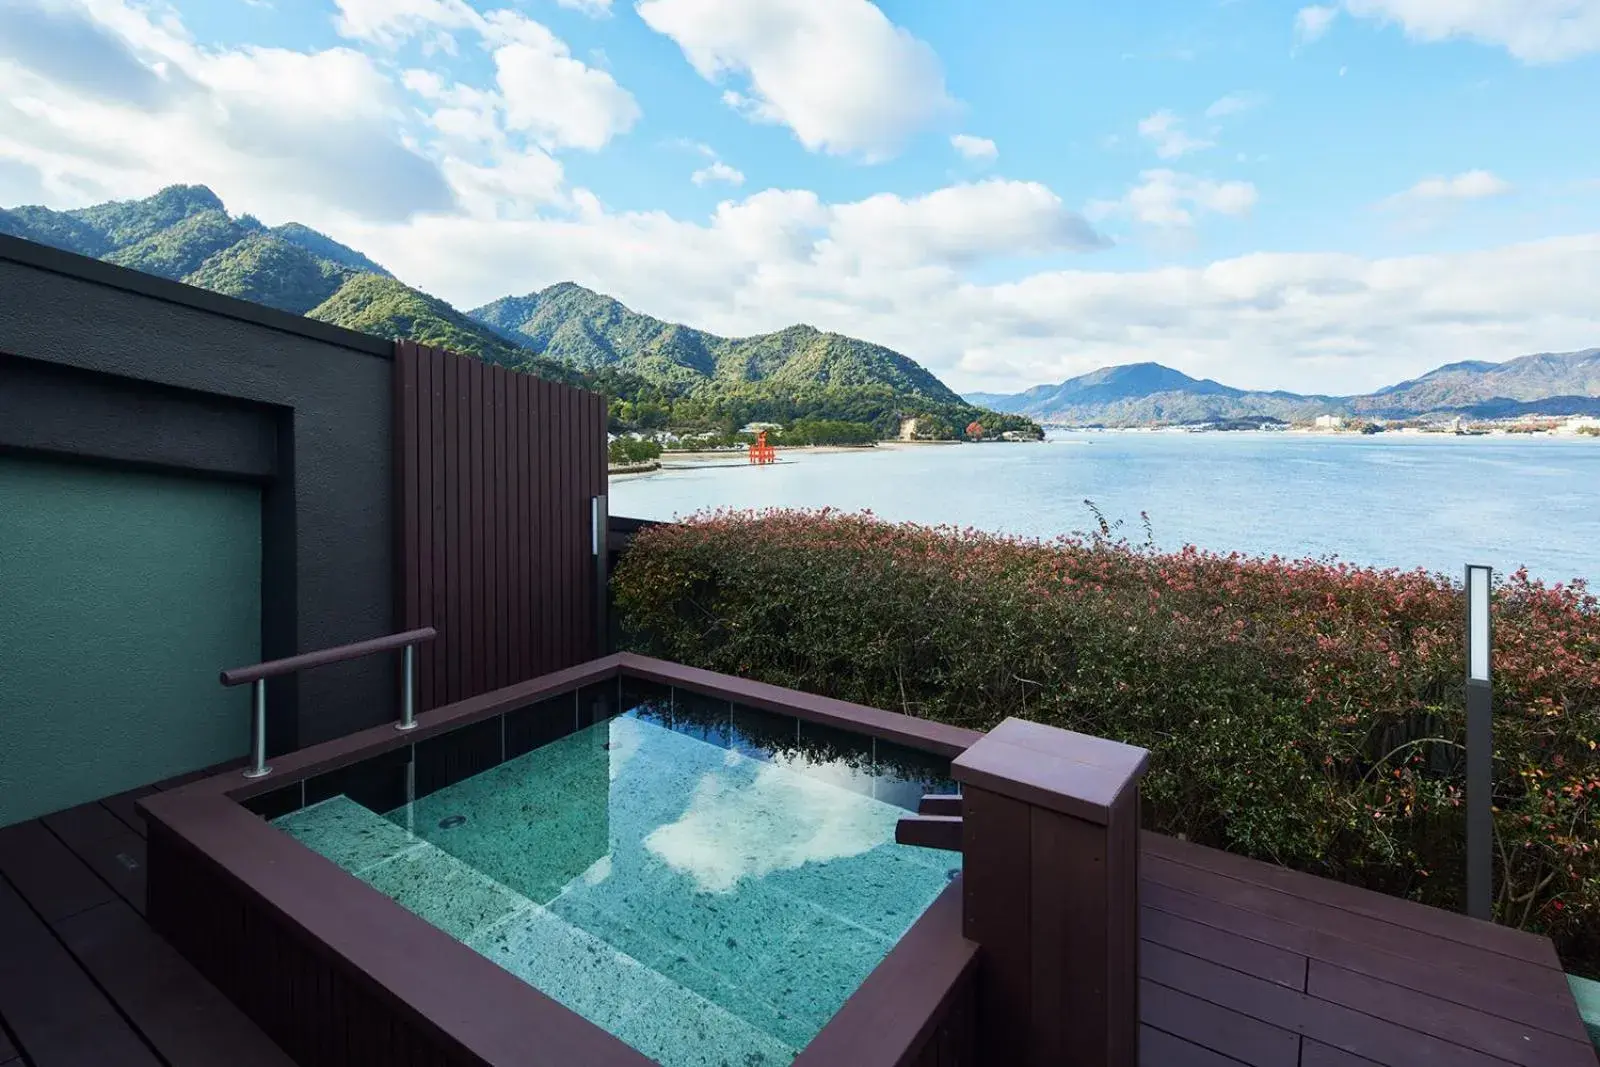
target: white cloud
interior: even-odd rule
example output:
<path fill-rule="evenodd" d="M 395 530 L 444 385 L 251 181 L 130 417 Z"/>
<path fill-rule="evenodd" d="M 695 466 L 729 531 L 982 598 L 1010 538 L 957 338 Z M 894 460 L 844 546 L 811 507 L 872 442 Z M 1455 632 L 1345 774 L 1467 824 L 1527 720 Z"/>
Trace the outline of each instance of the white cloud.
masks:
<path fill-rule="evenodd" d="M 1325 35 L 1338 13 L 1338 7 L 1326 5 L 1312 5 L 1300 9 L 1296 14 L 1294 28 L 1295 41 L 1302 44 L 1314 42 Z"/>
<path fill-rule="evenodd" d="M 339 13 L 335 17 L 335 28 L 342 36 L 393 48 L 414 37 L 422 36 L 437 40 L 454 30 L 469 29 L 482 32 L 483 17 L 464 0 L 334 0 Z"/>
<path fill-rule="evenodd" d="M 0 10 L 0 158 L 32 168 L 51 197 L 70 202 L 145 194 L 171 182 L 201 182 L 236 191 L 250 210 L 300 211 L 333 207 L 371 218 L 395 219 L 420 210 L 446 210 L 454 198 L 440 167 L 396 132 L 402 123 L 401 97 L 393 83 L 366 55 L 343 47 L 310 52 L 251 47 L 212 50 L 199 47 L 175 20 L 117 0 L 94 0 L 91 6 L 11 4 Z M 27 48 L 10 51 L 4 45 L 20 25 L 27 28 Z"/>
<path fill-rule="evenodd" d="M 980 161 L 992 161 L 997 158 L 998 152 L 997 145 L 993 140 L 965 134 L 955 134 L 950 139 L 951 144 L 960 155 L 969 160 Z"/>
<path fill-rule="evenodd" d="M 491 165 L 479 165 L 456 158 L 446 159 L 443 169 L 463 209 L 473 216 L 491 218 L 533 217 L 542 206 L 564 204 L 564 169 L 558 161 L 534 147 L 520 152 L 497 152 Z"/>
<path fill-rule="evenodd" d="M 1191 136 L 1183 128 L 1183 121 L 1170 110 L 1162 109 L 1140 120 L 1137 127 L 1139 134 L 1154 145 L 1157 155 L 1164 159 L 1180 157 L 1194 151 L 1212 146 L 1213 142 Z"/>
<path fill-rule="evenodd" d="M 596 150 L 632 127 L 641 114 L 635 99 L 606 72 L 589 66 L 571 57 L 568 47 L 542 25 L 507 11 L 491 14 L 490 40 L 500 42 L 493 52 L 496 81 L 504 101 L 506 126 L 528 134 L 546 149 L 569 147 Z"/>
<path fill-rule="evenodd" d="M 1431 177 L 1420 181 L 1409 189 L 1390 198 L 1390 202 L 1425 200 L 1433 201 L 1450 200 L 1475 200 L 1509 193 L 1513 187 L 1510 183 L 1488 171 L 1478 169 L 1461 173 L 1452 177 Z"/>
<path fill-rule="evenodd" d="M 1212 103 L 1205 111 L 1206 118 L 1216 119 L 1246 112 L 1261 106 L 1262 100 L 1258 94 L 1243 92 L 1235 92 L 1223 96 Z"/>
<path fill-rule="evenodd" d="M 1504 48 L 1517 59 L 1529 64 L 1558 63 L 1600 51 L 1600 4 L 1594 0 L 1341 0 L 1340 4 L 1302 7 L 1295 17 L 1295 42 L 1309 43 L 1322 37 L 1341 10 L 1352 17 L 1400 27 L 1410 39 L 1427 42 L 1462 39 Z"/>
<path fill-rule="evenodd" d="M 992 179 L 977 183 L 953 185 L 913 199 L 884 193 L 834 208 L 824 254 L 854 262 L 892 263 L 904 266 L 960 267 L 993 257 L 1084 250 L 1100 247 L 1106 242 L 1079 215 L 1067 209 L 1057 195 L 1040 183 Z"/>
<path fill-rule="evenodd" d="M 631 128 L 641 114 L 636 100 L 607 72 L 574 59 L 568 46 L 544 25 L 512 10 L 495 10 L 484 16 L 462 0 L 335 0 L 340 10 L 335 25 L 342 35 L 392 48 L 416 37 L 454 53 L 456 45 L 448 30 L 467 30 L 478 36 L 491 52 L 499 97 L 493 101 L 502 111 L 506 127 L 529 135 L 546 151 L 564 148 L 597 149 Z M 459 124 L 466 116 L 454 114 L 443 121 Z M 596 6 L 585 0 L 574 0 L 565 6 Z M 416 81 L 416 71 L 406 75 Z"/>
<path fill-rule="evenodd" d="M 1155 227 L 1186 228 L 1195 224 L 1195 210 L 1234 216 L 1248 214 L 1259 198 L 1253 183 L 1242 181 L 1219 182 L 1164 169 L 1142 171 L 1139 183 L 1116 201 L 1096 201 L 1090 204 L 1086 214 L 1092 219 L 1126 216 L 1142 224 Z"/>
<path fill-rule="evenodd" d="M 559 7 L 576 10 L 594 17 L 606 16 L 611 12 L 612 0 L 556 0 Z"/>
<path fill-rule="evenodd" d="M 702 186 L 714 182 L 725 182 L 732 185 L 742 185 L 745 180 L 745 176 L 742 172 L 720 160 L 716 160 L 707 167 L 696 170 L 690 177 L 694 184 Z"/>
<path fill-rule="evenodd" d="M 639 0 L 636 11 L 651 28 L 675 41 L 698 73 L 708 81 L 717 82 L 739 75 L 748 85 L 723 93 L 724 102 L 755 121 L 786 125 L 806 149 L 880 160 L 894 155 L 910 134 L 939 118 L 951 108 L 938 59 L 930 47 L 895 25 L 869 0 L 773 0 L 757 5 L 744 0 Z"/>
<path fill-rule="evenodd" d="M 1531 64 L 1562 62 L 1600 51 L 1600 4 L 1593 0 L 1344 0 L 1343 7 L 1352 16 L 1400 26 L 1410 38 L 1431 42 L 1461 38 L 1504 48 L 1514 57 Z"/>

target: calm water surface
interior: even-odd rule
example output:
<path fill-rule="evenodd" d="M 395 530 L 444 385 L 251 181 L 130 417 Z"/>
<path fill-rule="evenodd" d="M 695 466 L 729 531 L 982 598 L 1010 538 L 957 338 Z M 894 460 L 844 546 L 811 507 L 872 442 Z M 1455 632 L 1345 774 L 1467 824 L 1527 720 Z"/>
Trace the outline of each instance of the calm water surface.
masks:
<path fill-rule="evenodd" d="M 1091 499 L 1134 540 L 1143 540 L 1139 511 L 1149 512 L 1157 545 L 1168 550 L 1188 543 L 1220 551 L 1298 556 L 1332 556 L 1362 564 L 1459 572 L 1466 561 L 1489 563 L 1504 573 L 1522 565 L 1544 580 L 1600 579 L 1600 440 L 1399 435 L 1365 437 L 1276 433 L 1057 433 L 1044 443 L 977 446 L 933 446 L 828 454 L 786 454 L 778 465 L 754 468 L 742 462 L 611 480 L 611 514 L 665 520 L 713 507 L 830 507 L 871 510 L 888 519 L 1042 536 L 1088 530 L 1093 520 L 1083 500 Z"/>

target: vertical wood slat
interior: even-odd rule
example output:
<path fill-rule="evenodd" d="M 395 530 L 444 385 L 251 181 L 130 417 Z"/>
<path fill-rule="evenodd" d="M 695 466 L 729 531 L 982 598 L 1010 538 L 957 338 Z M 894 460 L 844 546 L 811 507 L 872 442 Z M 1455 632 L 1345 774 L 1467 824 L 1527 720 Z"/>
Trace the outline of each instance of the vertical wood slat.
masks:
<path fill-rule="evenodd" d="M 394 384 L 399 626 L 436 626 L 440 639 L 418 649 L 418 707 L 423 711 L 594 657 L 598 606 L 591 549 L 591 498 L 605 491 L 606 407 L 599 396 L 426 346 L 397 341 Z"/>
<path fill-rule="evenodd" d="M 417 529 L 417 553 L 416 570 L 418 586 L 414 600 L 414 619 L 407 619 L 406 628 L 433 625 L 432 612 L 433 583 L 432 578 L 433 551 L 431 462 L 430 449 L 434 411 L 431 371 L 433 360 L 430 354 L 414 348 L 416 358 L 412 372 L 416 381 L 416 399 L 414 434 L 415 478 L 413 491 L 416 495 L 413 506 L 403 509 L 415 514 Z M 426 710 L 434 706 L 432 698 L 433 671 L 431 657 L 419 654 L 416 664 L 416 695 L 418 710 Z"/>
<path fill-rule="evenodd" d="M 484 365 L 484 403 L 481 410 L 483 424 L 483 452 L 480 465 L 484 471 L 484 548 L 485 580 L 483 613 L 488 624 L 484 639 L 485 669 L 483 678 L 490 688 L 502 687 L 502 658 L 500 650 L 503 637 L 503 613 L 500 609 L 502 589 L 500 551 L 499 514 L 502 506 L 503 488 L 499 481 L 500 454 L 497 446 L 501 411 L 498 398 L 502 368 Z"/>
<path fill-rule="evenodd" d="M 517 585 L 517 646 L 521 649 L 517 664 L 517 678 L 532 678 L 539 671 L 534 669 L 533 632 L 533 510 L 534 478 L 539 466 L 538 457 L 533 454 L 533 379 L 523 374 L 517 375 L 517 460 L 522 465 L 517 480 L 517 554 L 522 566 L 522 580 Z"/>
<path fill-rule="evenodd" d="M 584 455 L 584 468 L 587 474 L 582 500 L 589 508 L 592 517 L 586 526 L 591 536 L 584 538 L 581 554 L 583 562 L 583 574 L 587 576 L 580 586 L 586 593 L 581 598 L 587 617 L 582 633 L 587 651 L 586 658 L 598 657 L 603 651 L 597 640 L 599 613 L 599 603 L 596 596 L 596 566 L 593 550 L 593 524 L 591 498 L 604 492 L 601 482 L 602 474 L 597 465 L 597 457 L 593 442 L 604 433 L 603 422 L 600 417 L 600 397 L 581 394 L 580 401 L 586 415 L 578 444 Z M 604 550 L 604 530 L 600 533 L 602 553 Z"/>
<path fill-rule="evenodd" d="M 395 347 L 392 385 L 394 394 L 392 429 L 395 443 L 394 484 L 396 523 L 399 545 L 395 561 L 398 592 L 396 599 L 397 617 L 391 623 L 396 630 L 406 630 L 417 612 L 416 596 L 419 585 L 417 569 L 419 559 L 416 509 L 400 505 L 415 492 L 417 481 L 417 406 L 415 369 L 417 361 L 416 346 L 408 342 L 398 342 Z"/>
<path fill-rule="evenodd" d="M 501 591 L 500 650 L 502 666 L 502 686 L 527 677 L 516 672 L 516 624 L 511 593 L 519 581 L 516 550 L 514 517 L 517 497 L 517 488 L 513 478 L 514 438 L 511 421 L 515 416 L 515 374 L 506 370 L 503 374 L 503 387 L 499 395 L 499 434 L 501 501 L 499 528 L 506 577 Z"/>
<path fill-rule="evenodd" d="M 469 530 L 470 573 L 465 583 L 469 598 L 467 609 L 467 685 L 484 684 L 487 628 L 485 617 L 485 503 L 482 438 L 484 419 L 483 392 L 484 364 L 477 359 L 465 361 L 470 385 L 467 422 L 469 457 L 469 480 L 467 510 L 464 518 Z"/>
<path fill-rule="evenodd" d="M 452 544 L 450 579 L 456 613 L 456 638 L 452 647 L 452 668 L 454 675 L 447 699 L 451 700 L 466 689 L 470 675 L 470 648 L 473 638 L 469 615 L 472 594 L 470 425 L 470 360 L 452 359 L 456 369 L 456 385 L 452 401 L 457 413 L 455 452 L 454 506 L 457 535 Z"/>
<path fill-rule="evenodd" d="M 555 602 L 556 544 L 554 516 L 559 472 L 553 458 L 555 440 L 552 430 L 555 420 L 553 383 L 540 380 L 536 383 L 539 399 L 539 440 L 534 455 L 540 486 L 540 511 L 544 521 L 539 524 L 539 555 L 534 586 L 538 600 L 540 663 L 537 673 L 542 674 L 551 670 L 557 658 L 555 652 Z"/>
<path fill-rule="evenodd" d="M 494 612 L 492 623 L 494 668 L 490 672 L 491 683 L 498 689 L 512 682 L 508 659 L 510 621 L 508 617 L 506 592 L 511 580 L 508 532 L 506 528 L 506 515 L 509 504 L 507 469 L 508 459 L 505 445 L 506 399 L 511 372 L 497 367 L 491 369 L 491 380 L 494 386 L 492 411 L 493 421 L 489 452 L 493 467 L 493 537 L 494 549 L 491 555 L 496 570 L 493 585 Z"/>
<path fill-rule="evenodd" d="M 459 625 L 460 577 L 457 569 L 460 538 L 458 495 L 460 485 L 457 442 L 460 413 L 457 400 L 461 362 L 444 356 L 441 361 L 443 380 L 441 407 L 444 418 L 443 434 L 440 443 L 440 469 L 436 486 L 441 493 L 445 551 L 435 578 L 441 583 L 444 593 L 444 615 L 446 626 L 436 643 L 440 656 L 438 661 L 443 674 L 440 703 L 448 703 L 452 694 L 459 688 L 459 638 L 455 636 Z"/>
<path fill-rule="evenodd" d="M 431 431 L 429 458 L 431 469 L 429 484 L 431 496 L 432 560 L 430 569 L 432 585 L 431 617 L 437 630 L 447 630 L 448 589 L 445 576 L 446 541 L 445 434 L 445 361 L 436 351 L 428 349 L 430 383 Z M 429 660 L 431 674 L 430 707 L 437 707 L 445 702 L 447 675 L 442 647 L 431 647 L 418 652 Z"/>
<path fill-rule="evenodd" d="M 295 1061 L 308 1067 L 362 1063 L 453 1062 L 432 1027 L 393 1008 L 362 983 L 360 976 L 302 938 L 291 924 L 256 903 L 249 891 L 186 847 L 157 829 L 150 837 L 151 925 Z"/>
<path fill-rule="evenodd" d="M 995 1063 L 1024 1063 L 1027 1038 L 1026 1009 L 1033 1002 L 1029 945 L 1032 941 L 1031 816 L 1028 804 L 970 785 L 963 789 L 963 829 L 964 937 L 984 946 L 979 965 L 977 1015 Z"/>
<path fill-rule="evenodd" d="M 504 588 L 503 610 L 505 681 L 510 682 L 528 677 L 519 672 L 518 634 L 520 621 L 516 608 L 514 590 L 521 586 L 520 557 L 517 549 L 519 485 L 516 477 L 519 457 L 516 445 L 517 403 L 517 374 L 508 374 L 504 398 L 504 413 L 501 423 L 501 446 L 504 457 L 502 476 L 504 499 L 501 527 L 508 577 Z"/>
<path fill-rule="evenodd" d="M 503 369 L 499 374 L 500 386 L 497 392 L 497 467 L 499 484 L 497 526 L 502 578 L 498 592 L 499 616 L 497 623 L 500 685 L 507 685 L 527 677 L 516 672 L 514 643 L 516 631 L 511 592 L 519 581 L 514 539 L 515 529 L 513 519 L 517 495 L 512 473 L 514 449 L 511 422 L 515 412 L 514 387 L 517 374 Z"/>
<path fill-rule="evenodd" d="M 552 662 L 566 661 L 570 654 L 570 629 L 559 626 L 554 620 L 570 618 L 568 594 L 572 565 L 568 532 L 564 524 L 558 524 L 553 531 L 555 538 L 555 550 L 552 555 L 552 578 L 555 612 L 552 624 L 555 640 Z M 554 494 L 553 511 L 559 514 L 565 510 L 572 491 L 571 449 L 565 434 L 555 433 L 552 438 L 552 448 L 549 461 L 553 465 L 556 489 Z M 560 425 L 566 425 L 572 416 L 568 395 L 562 390 L 552 390 L 556 406 L 556 418 Z"/>

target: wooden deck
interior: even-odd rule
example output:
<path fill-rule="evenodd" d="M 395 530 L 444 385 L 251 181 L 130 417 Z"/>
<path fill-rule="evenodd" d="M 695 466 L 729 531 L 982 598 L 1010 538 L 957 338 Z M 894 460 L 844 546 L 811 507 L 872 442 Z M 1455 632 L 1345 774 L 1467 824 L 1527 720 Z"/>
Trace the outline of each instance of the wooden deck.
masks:
<path fill-rule="evenodd" d="M 1595 1067 L 1597 1061 L 1548 940 L 1147 833 L 1142 840 L 1141 1063 L 1147 1067 L 1505 1067 Z M 290 1059 L 144 923 L 144 828 L 132 803 L 150 787 L 0 831 L 0 1067 L 289 1067 Z"/>
<path fill-rule="evenodd" d="M 153 786 L 0 830 L 0 1067 L 293 1067 L 289 1058 L 144 921 L 145 853 L 144 827 L 132 804 L 137 797 L 158 790 Z M 161 783 L 169 789 L 198 775 Z"/>
<path fill-rule="evenodd" d="M 1543 938 L 1147 833 L 1141 852 L 1141 1064 L 1151 1067 L 1440 1067 L 1595 1067 L 1596 1060 L 1552 945 Z"/>

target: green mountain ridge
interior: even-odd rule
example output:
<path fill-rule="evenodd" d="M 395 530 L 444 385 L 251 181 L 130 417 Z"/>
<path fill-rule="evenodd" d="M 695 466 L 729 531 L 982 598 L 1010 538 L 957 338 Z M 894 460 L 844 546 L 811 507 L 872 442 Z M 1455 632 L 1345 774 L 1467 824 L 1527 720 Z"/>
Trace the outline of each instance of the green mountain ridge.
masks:
<path fill-rule="evenodd" d="M 297 314 L 305 314 L 332 297 L 354 272 L 331 261 L 319 259 L 303 248 L 285 241 L 268 231 L 250 234 L 206 259 L 197 269 L 182 278 L 185 283 Z"/>
<path fill-rule="evenodd" d="M 634 312 L 613 299 L 567 282 L 524 297 L 508 297 L 465 314 L 438 298 L 406 285 L 364 254 L 294 221 L 268 229 L 252 216 L 230 216 L 220 198 L 204 185 L 174 185 L 142 200 L 117 201 L 65 212 L 32 205 L 0 211 L 0 232 L 373 335 L 413 340 L 612 395 L 612 424 L 619 429 L 686 428 L 730 434 L 749 420 L 827 420 L 870 425 L 878 436 L 896 435 L 906 419 L 916 418 L 920 435 L 954 437 L 976 420 L 988 436 L 1006 430 L 1038 431 L 1026 417 L 998 414 L 967 403 L 918 363 L 886 347 L 801 325 L 760 336 L 729 339 Z"/>
<path fill-rule="evenodd" d="M 962 404 L 961 398 L 919 364 L 889 348 L 799 324 L 768 334 L 739 338 L 727 338 L 637 313 L 612 298 L 567 281 L 522 297 L 506 297 L 468 312 L 469 316 L 507 337 L 529 343 L 546 354 L 588 370 L 613 368 L 660 382 L 696 386 L 709 381 L 732 383 L 765 382 L 785 388 L 882 386 L 944 404 Z"/>
<path fill-rule="evenodd" d="M 567 365 L 519 347 L 486 332 L 442 300 L 408 287 L 392 277 L 360 272 L 349 277 L 328 299 L 306 313 L 306 317 L 381 337 L 401 338 L 476 356 L 485 361 L 517 369 L 568 384 L 586 385 L 583 376 Z"/>

